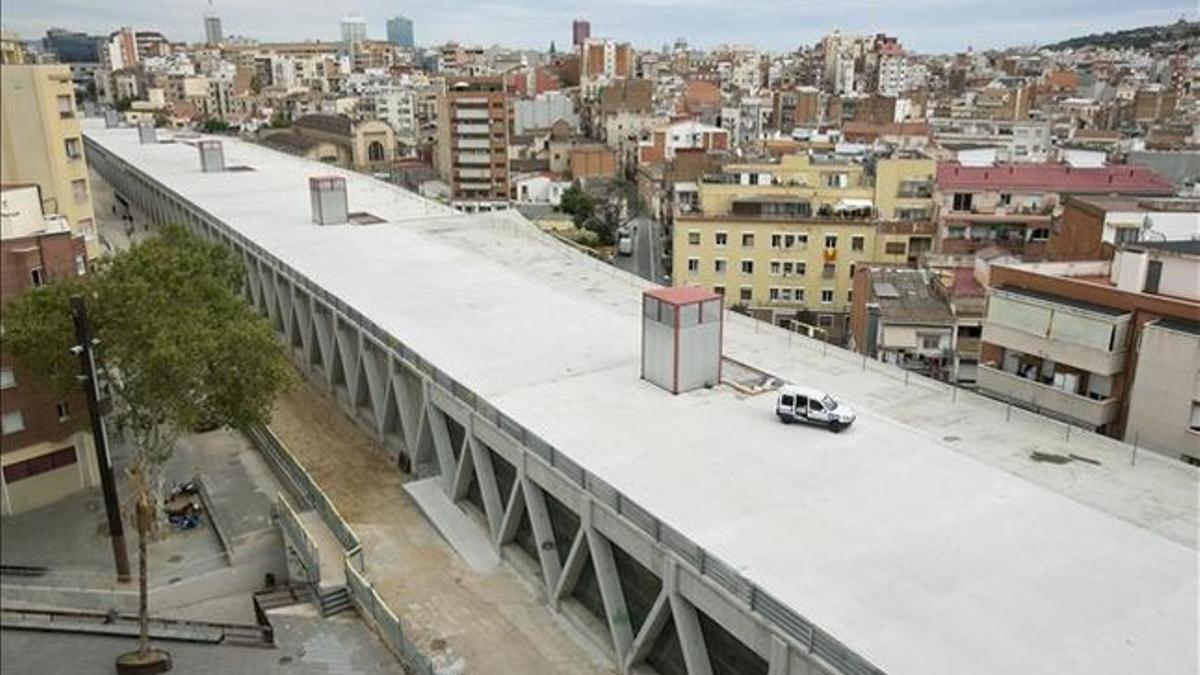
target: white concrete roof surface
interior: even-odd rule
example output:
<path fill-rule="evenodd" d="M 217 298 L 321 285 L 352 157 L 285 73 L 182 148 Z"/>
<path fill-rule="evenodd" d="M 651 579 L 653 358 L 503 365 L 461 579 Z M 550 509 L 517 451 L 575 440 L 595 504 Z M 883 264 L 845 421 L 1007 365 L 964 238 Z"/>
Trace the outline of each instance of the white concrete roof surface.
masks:
<path fill-rule="evenodd" d="M 310 222 L 307 178 L 333 169 L 226 138 L 226 163 L 253 166 L 251 173 L 200 174 L 197 149 L 181 144 L 138 145 L 136 129 L 103 129 L 89 122 L 86 134 L 246 235 L 356 308 L 490 402 L 892 675 L 1198 673 L 1197 517 L 1200 480 L 1195 469 L 1142 450 L 1132 467 L 1128 448 L 1076 429 L 1068 441 L 1065 426 L 1017 410 L 1007 422 L 1004 405 L 922 381 L 863 367 L 858 357 L 734 317 L 726 322 L 725 354 L 793 381 L 830 391 L 860 413 L 856 425 L 838 435 L 813 427 L 780 425 L 773 416 L 774 395 L 743 396 L 727 388 L 673 396 L 639 379 L 640 291 L 650 285 L 552 242 L 517 214 L 462 216 L 368 177 L 345 172 L 351 209 L 405 222 L 384 225 L 319 227 Z M 1053 465 L 1030 461 L 1031 451 L 1087 456 L 1102 463 Z"/>

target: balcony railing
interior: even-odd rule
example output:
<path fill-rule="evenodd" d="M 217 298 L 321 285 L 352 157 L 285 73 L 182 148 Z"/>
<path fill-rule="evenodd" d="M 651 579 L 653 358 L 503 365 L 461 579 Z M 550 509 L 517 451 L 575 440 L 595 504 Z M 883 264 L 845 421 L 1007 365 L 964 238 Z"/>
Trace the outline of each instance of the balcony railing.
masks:
<path fill-rule="evenodd" d="M 977 371 L 977 385 L 980 391 L 1054 417 L 1064 418 L 1095 428 L 1108 423 L 1116 418 L 1119 406 L 1119 399 L 1113 398 L 1098 400 L 1061 390 L 996 368 L 994 364 L 979 364 Z"/>

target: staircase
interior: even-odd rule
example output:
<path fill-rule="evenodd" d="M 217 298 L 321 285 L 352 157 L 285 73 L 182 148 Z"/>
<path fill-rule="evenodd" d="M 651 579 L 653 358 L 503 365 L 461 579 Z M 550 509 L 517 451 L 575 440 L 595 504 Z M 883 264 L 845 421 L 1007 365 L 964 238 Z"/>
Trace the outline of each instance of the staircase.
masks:
<path fill-rule="evenodd" d="M 319 587 L 314 588 L 317 604 L 323 616 L 328 617 L 352 608 L 352 601 L 347 587 L 344 585 L 335 587 L 323 589 Z"/>
<path fill-rule="evenodd" d="M 264 612 L 269 610 L 314 601 L 313 589 L 305 585 L 288 585 L 254 593 L 254 601 L 257 608 Z"/>

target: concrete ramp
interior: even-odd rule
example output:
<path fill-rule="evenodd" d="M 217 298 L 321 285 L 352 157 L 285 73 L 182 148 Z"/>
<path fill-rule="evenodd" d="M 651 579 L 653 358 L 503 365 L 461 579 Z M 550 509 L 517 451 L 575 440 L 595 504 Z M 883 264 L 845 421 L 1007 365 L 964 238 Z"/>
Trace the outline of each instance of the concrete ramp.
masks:
<path fill-rule="evenodd" d="M 439 477 L 407 482 L 404 487 L 427 518 L 473 571 L 484 573 L 493 571 L 499 564 L 500 560 L 486 534 L 486 530 L 475 523 L 452 502 L 442 489 Z"/>

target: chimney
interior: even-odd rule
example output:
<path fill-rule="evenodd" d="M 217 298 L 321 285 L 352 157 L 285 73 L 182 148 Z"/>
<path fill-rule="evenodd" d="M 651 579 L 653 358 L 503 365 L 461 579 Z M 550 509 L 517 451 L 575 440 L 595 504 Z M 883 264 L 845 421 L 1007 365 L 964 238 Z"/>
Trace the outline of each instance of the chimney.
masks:
<path fill-rule="evenodd" d="M 223 146 L 221 140 L 201 140 L 196 143 L 199 151 L 202 172 L 221 172 L 225 170 L 225 165 L 223 151 Z"/>
<path fill-rule="evenodd" d="M 138 122 L 138 128 L 139 140 L 141 144 L 157 144 L 157 140 L 156 129 L 153 122 Z"/>
<path fill-rule="evenodd" d="M 723 297 L 709 290 L 696 287 L 672 287 L 645 291 L 643 296 L 642 351 L 642 378 L 653 383 L 675 395 L 703 387 L 714 387 L 720 383 L 723 331 Z"/>
<path fill-rule="evenodd" d="M 119 126 L 120 118 L 118 111 L 106 108 L 104 111 L 105 128 L 114 128 Z"/>
<path fill-rule="evenodd" d="M 320 225 L 333 225 L 346 223 L 348 219 L 348 205 L 345 178 L 338 176 L 325 176 L 321 177 L 311 177 L 309 181 L 312 210 L 312 221 Z"/>

